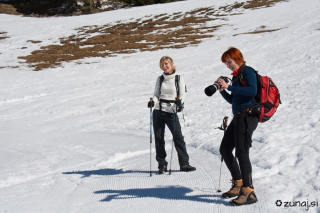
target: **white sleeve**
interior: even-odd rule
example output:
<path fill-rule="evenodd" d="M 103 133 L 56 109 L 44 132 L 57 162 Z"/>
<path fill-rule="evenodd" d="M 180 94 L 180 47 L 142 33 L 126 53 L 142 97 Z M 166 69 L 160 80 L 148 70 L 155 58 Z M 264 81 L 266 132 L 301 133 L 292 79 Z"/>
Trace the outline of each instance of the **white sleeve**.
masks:
<path fill-rule="evenodd" d="M 153 98 L 153 102 L 154 100 L 155 105 L 159 102 L 160 96 L 160 75 L 157 79 L 155 88 Z"/>
<path fill-rule="evenodd" d="M 185 86 L 186 88 L 185 83 L 185 81 L 183 76 L 181 74 L 180 77 L 179 88 L 179 92 L 180 94 L 179 99 L 181 99 L 181 102 L 184 103 L 185 99 Z"/>

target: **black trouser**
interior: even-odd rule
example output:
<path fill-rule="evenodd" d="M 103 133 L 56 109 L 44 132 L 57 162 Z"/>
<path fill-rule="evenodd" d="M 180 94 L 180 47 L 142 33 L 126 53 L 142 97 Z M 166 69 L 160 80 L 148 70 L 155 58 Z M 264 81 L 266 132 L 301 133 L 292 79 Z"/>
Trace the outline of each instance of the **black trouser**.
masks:
<path fill-rule="evenodd" d="M 228 168 L 231 173 L 232 178 L 235 180 L 242 179 L 243 181 L 243 185 L 247 187 L 253 187 L 252 180 L 252 170 L 251 163 L 249 157 L 249 149 L 251 146 L 251 140 L 253 131 L 255 130 L 258 124 L 258 116 L 254 115 L 249 115 L 245 112 L 240 112 L 235 114 L 232 121 L 225 132 L 220 148 L 220 152 Z M 236 151 L 236 156 L 238 159 L 237 163 L 235 156 L 233 156 L 232 152 L 235 147 Z"/>
<path fill-rule="evenodd" d="M 178 157 L 180 166 L 189 164 L 189 156 L 186 149 L 186 143 L 184 142 L 184 138 L 182 134 L 178 116 L 174 113 L 169 113 L 158 110 L 154 110 L 153 113 L 153 125 L 155 138 L 156 154 L 156 160 L 158 161 L 159 167 L 163 165 L 166 165 L 167 163 L 165 159 L 167 155 L 165 149 L 164 132 L 165 134 L 165 124 L 167 125 L 173 136 L 174 140 L 174 144 L 178 154 Z M 175 131 L 175 135 L 173 135 L 174 133 Z"/>

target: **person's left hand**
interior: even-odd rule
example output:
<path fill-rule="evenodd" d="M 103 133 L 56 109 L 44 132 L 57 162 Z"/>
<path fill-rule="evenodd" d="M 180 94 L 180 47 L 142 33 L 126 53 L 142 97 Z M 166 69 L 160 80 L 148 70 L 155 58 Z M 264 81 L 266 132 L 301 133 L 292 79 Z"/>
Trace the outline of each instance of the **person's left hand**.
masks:
<path fill-rule="evenodd" d="M 175 101 L 175 103 L 178 107 L 181 106 L 182 103 L 180 99 L 179 99 Z"/>

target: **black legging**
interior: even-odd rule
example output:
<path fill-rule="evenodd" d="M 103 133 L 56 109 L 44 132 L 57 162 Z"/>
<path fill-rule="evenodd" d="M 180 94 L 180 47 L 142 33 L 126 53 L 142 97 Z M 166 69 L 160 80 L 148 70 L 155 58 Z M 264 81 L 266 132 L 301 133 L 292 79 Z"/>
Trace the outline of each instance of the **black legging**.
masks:
<path fill-rule="evenodd" d="M 171 113 L 165 112 L 158 110 L 154 110 L 153 113 L 153 123 L 155 139 L 156 153 L 156 159 L 158 162 L 159 166 L 166 165 L 167 163 L 165 159 L 167 155 L 165 149 L 164 133 L 165 131 L 165 124 L 167 125 L 172 134 L 175 132 L 174 140 L 174 144 L 178 154 L 178 157 L 180 166 L 187 165 L 189 164 L 189 156 L 186 149 L 186 143 L 184 142 L 184 138 L 181 131 L 181 128 L 178 117 L 175 113 Z"/>
<path fill-rule="evenodd" d="M 251 163 L 249 157 L 249 149 L 251 145 L 251 140 L 253 131 L 255 130 L 258 124 L 258 117 L 254 115 L 249 115 L 245 112 L 240 112 L 235 114 L 232 121 L 225 132 L 220 148 L 220 152 L 234 180 L 243 179 L 243 185 L 247 187 L 253 187 L 252 180 L 252 170 Z M 236 149 L 236 156 L 238 159 L 239 165 L 236 159 L 232 152 L 235 147 Z"/>

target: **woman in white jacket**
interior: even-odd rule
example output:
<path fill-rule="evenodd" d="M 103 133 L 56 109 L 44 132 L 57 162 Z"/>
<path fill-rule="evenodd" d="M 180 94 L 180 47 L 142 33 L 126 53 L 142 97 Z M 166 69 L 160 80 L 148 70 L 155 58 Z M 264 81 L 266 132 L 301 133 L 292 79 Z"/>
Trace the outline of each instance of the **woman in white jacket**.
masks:
<path fill-rule="evenodd" d="M 176 70 L 172 58 L 165 56 L 160 59 L 160 68 L 163 72 L 162 76 L 158 77 L 154 93 L 153 101 L 148 103 L 149 108 L 154 106 L 153 117 L 153 125 L 155 138 L 156 152 L 156 159 L 158 163 L 159 173 L 160 175 L 167 171 L 167 165 L 166 156 L 164 136 L 165 126 L 166 124 L 173 135 L 174 144 L 178 154 L 179 163 L 180 167 L 180 171 L 193 171 L 197 169 L 189 164 L 189 156 L 186 149 L 186 143 L 184 142 L 184 138 L 181 131 L 181 126 L 177 114 L 177 108 L 181 106 L 184 102 L 185 98 L 185 82 L 183 76 L 180 76 L 179 84 L 179 88 L 176 88 L 175 78 L 176 74 Z M 177 89 L 179 89 L 179 97 L 177 97 Z"/>

